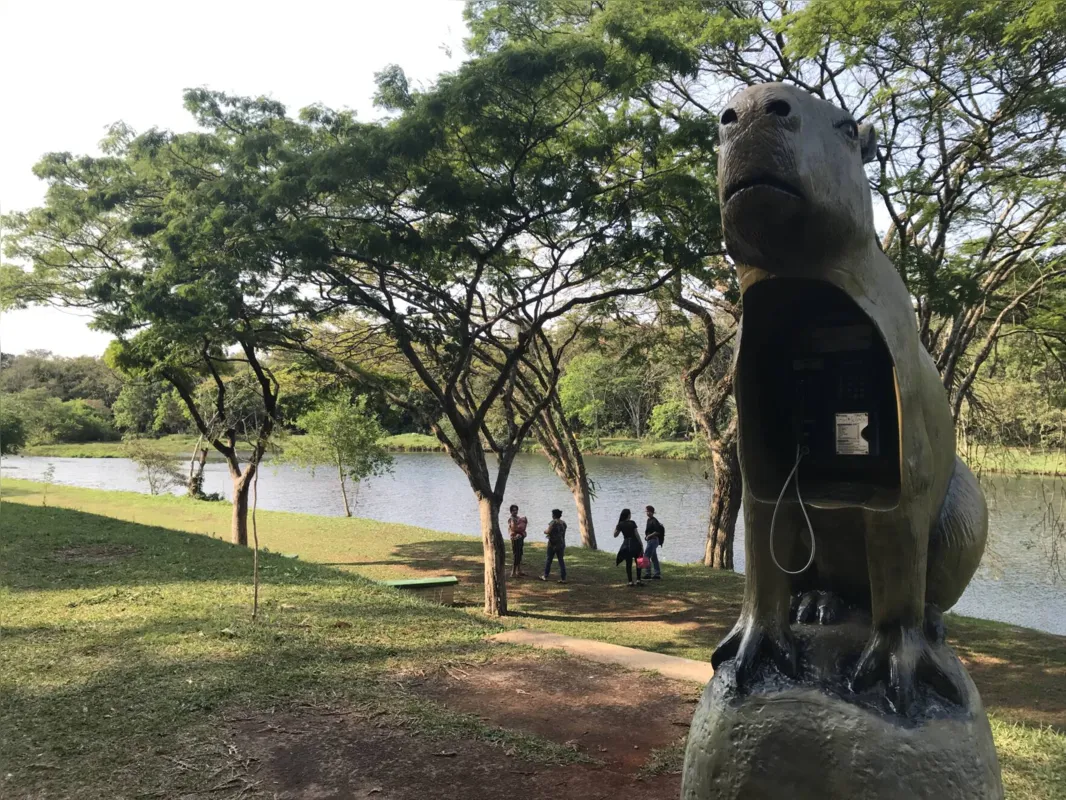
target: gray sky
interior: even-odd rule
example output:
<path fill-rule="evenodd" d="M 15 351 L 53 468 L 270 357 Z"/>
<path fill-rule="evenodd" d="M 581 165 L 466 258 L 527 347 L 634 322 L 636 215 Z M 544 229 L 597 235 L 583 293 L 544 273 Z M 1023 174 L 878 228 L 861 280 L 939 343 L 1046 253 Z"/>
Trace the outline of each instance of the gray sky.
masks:
<path fill-rule="evenodd" d="M 361 118 L 372 118 L 373 73 L 390 63 L 400 64 L 415 83 L 430 83 L 438 73 L 457 67 L 463 55 L 463 0 L 303 0 L 297 3 L 272 0 L 189 0 L 168 4 L 123 0 L 0 0 L 0 29 L 4 30 L 3 59 L 6 74 L 0 86 L 3 123 L 0 127 L 0 207 L 4 212 L 32 207 L 42 202 L 44 185 L 31 174 L 32 165 L 47 151 L 94 152 L 108 125 L 121 119 L 140 131 L 154 126 L 176 130 L 191 129 L 191 120 L 182 107 L 182 90 L 201 85 L 238 94 L 272 96 L 293 111 L 313 103 L 356 109 Z M 67 356 L 102 353 L 110 337 L 87 329 L 87 318 L 65 310 L 37 308 L 0 315 L 0 348 L 9 353 L 42 348 Z"/>

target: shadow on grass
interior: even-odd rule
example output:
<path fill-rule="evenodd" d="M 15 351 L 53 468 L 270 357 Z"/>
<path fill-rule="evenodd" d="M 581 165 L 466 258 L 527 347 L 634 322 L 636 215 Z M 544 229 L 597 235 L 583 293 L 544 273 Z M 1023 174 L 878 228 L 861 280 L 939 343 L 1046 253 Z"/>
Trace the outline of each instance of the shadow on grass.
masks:
<path fill-rule="evenodd" d="M 971 618 L 948 615 L 946 622 L 951 643 L 965 663 L 980 692 L 985 706 L 1011 721 L 1031 725 L 1049 725 L 1061 733 L 1066 733 L 1066 638 L 1027 629 Z"/>
<path fill-rule="evenodd" d="M 111 796 L 115 788 L 169 797 L 208 792 L 233 759 L 220 735 L 221 711 L 244 708 L 267 709 L 296 704 L 402 704 L 392 677 L 398 669 L 427 669 L 456 660 L 475 660 L 491 652 L 483 637 L 499 628 L 476 617 L 426 603 L 345 572 L 264 552 L 259 620 L 250 621 L 250 552 L 206 536 L 188 535 L 70 510 L 4 503 L 0 524 L 3 557 L 0 585 L 12 590 L 5 603 L 0 660 L 0 729 L 18 734 L 0 737 L 0 760 L 11 774 L 4 788 L 13 796 Z"/>
<path fill-rule="evenodd" d="M 0 484 L 0 499 L 30 495 L 40 493 L 35 491 L 21 487 L 12 486 L 9 481 L 2 481 Z M 13 476 L 5 476 L 8 477 L 15 477 Z"/>
<path fill-rule="evenodd" d="M 0 525 L 3 536 L 3 560 L 0 564 L 0 582 L 14 590 L 71 589 L 208 581 L 246 581 L 250 578 L 251 550 L 198 534 L 190 534 L 59 507 L 5 503 Z M 320 567 L 272 553 L 261 552 L 260 579 L 263 584 L 300 584 L 308 570 Z"/>

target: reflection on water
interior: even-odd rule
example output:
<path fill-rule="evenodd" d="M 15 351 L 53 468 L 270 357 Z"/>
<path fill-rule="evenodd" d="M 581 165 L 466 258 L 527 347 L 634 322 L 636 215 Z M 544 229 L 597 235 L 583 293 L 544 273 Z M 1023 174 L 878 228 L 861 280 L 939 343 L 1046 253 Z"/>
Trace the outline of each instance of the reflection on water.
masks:
<path fill-rule="evenodd" d="M 991 517 L 989 544 L 982 566 L 954 610 L 964 614 L 998 620 L 1066 635 L 1066 583 L 1057 580 L 1055 538 L 1066 520 L 1066 490 L 1061 479 L 998 476 L 984 481 Z M 639 519 L 644 505 L 654 505 L 667 530 L 663 559 L 676 562 L 701 561 L 708 514 L 709 484 L 698 462 L 587 457 L 588 468 L 597 488 L 593 514 L 601 549 L 613 549 L 611 533 L 621 508 L 629 507 Z M 478 510 L 466 478 L 446 455 L 437 453 L 397 454 L 394 474 L 365 482 L 359 494 L 354 514 L 363 517 L 473 535 L 479 532 Z M 571 520 L 571 543 L 578 543 L 573 498 L 542 457 L 527 454 L 516 459 L 505 504 L 518 503 L 530 520 L 533 540 L 537 540 L 556 506 Z M 3 475 L 38 480 L 50 463 L 55 466 L 54 482 L 95 488 L 147 491 L 133 463 L 124 459 L 18 458 L 4 458 Z M 289 467 L 267 465 L 259 480 L 259 508 L 330 515 L 344 514 L 339 492 L 324 470 L 312 478 L 309 473 Z M 224 464 L 208 463 L 204 490 L 230 496 L 230 483 Z M 743 524 L 740 520 L 735 553 L 737 570 L 744 569 Z"/>

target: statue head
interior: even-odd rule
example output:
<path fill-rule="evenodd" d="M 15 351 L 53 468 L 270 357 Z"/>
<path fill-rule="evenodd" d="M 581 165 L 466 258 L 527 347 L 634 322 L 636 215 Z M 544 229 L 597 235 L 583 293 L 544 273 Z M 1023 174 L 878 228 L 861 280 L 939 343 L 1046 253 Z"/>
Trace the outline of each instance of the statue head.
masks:
<path fill-rule="evenodd" d="M 876 156 L 876 132 L 870 125 L 858 125 L 848 112 L 797 88 L 781 83 L 768 83 L 744 89 L 733 97 L 721 114 L 718 176 L 725 240 L 729 254 L 736 262 L 776 272 L 796 273 L 848 250 L 871 247 L 874 235 L 871 194 L 863 166 Z"/>

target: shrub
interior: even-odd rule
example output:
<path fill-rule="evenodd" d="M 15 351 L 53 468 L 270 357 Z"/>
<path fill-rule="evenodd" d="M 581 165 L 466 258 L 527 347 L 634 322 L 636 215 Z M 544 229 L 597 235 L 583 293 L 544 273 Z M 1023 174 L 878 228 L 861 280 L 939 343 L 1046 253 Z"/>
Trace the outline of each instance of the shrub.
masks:
<path fill-rule="evenodd" d="M 25 422 L 15 409 L 11 408 L 8 403 L 0 402 L 0 454 L 16 454 L 26 445 L 27 435 Z"/>
<path fill-rule="evenodd" d="M 155 495 L 163 493 L 174 486 L 180 485 L 186 480 L 177 468 L 174 457 L 164 451 L 150 441 L 142 439 L 129 439 L 126 443 L 127 456 L 138 465 L 139 471 L 148 484 L 150 494 Z"/>

